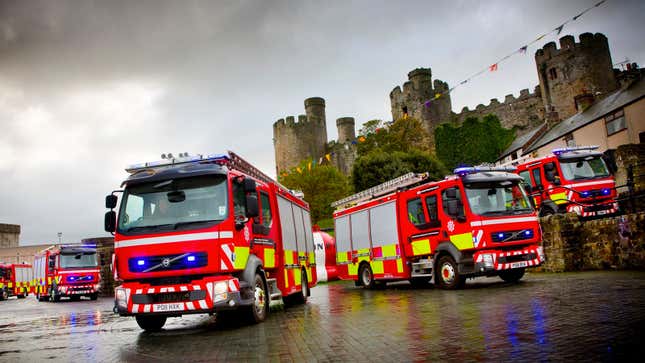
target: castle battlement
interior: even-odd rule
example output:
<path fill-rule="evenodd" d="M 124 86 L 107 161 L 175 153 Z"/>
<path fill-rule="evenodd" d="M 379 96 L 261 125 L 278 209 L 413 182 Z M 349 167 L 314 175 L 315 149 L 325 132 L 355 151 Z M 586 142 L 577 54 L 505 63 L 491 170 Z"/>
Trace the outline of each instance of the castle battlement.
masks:
<path fill-rule="evenodd" d="M 540 63 L 573 51 L 579 51 L 583 48 L 599 48 L 601 49 L 608 48 L 608 39 L 603 33 L 584 33 L 579 36 L 580 42 L 576 44 L 575 39 L 572 35 L 563 36 L 559 40 L 560 48 L 558 48 L 555 42 L 550 42 L 546 44 L 540 49 L 536 51 L 535 56 L 536 62 Z"/>
<path fill-rule="evenodd" d="M 529 89 L 524 89 L 520 90 L 518 98 L 511 94 L 507 94 L 505 97 L 503 102 L 501 102 L 496 98 L 491 99 L 488 105 L 478 104 L 475 109 L 475 110 L 479 111 L 487 109 L 493 107 L 493 108 L 497 107 L 504 106 L 512 107 L 514 103 L 532 98 L 541 98 L 540 86 L 536 86 L 533 92 L 530 92 Z M 460 112 L 469 112 L 471 111 L 468 106 L 464 106 Z M 460 113 L 456 115 L 459 117 Z"/>

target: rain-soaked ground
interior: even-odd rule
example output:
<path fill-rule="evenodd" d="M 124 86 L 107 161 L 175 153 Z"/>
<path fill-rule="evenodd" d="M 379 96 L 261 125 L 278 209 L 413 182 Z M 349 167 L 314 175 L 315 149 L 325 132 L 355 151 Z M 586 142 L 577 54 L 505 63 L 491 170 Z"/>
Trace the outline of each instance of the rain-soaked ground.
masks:
<path fill-rule="evenodd" d="M 418 289 L 404 283 L 391 284 L 385 289 L 371 291 L 355 287 L 351 282 L 337 282 L 316 286 L 307 304 L 272 312 L 267 321 L 259 325 L 243 325 L 233 322 L 216 322 L 216 318 L 205 315 L 194 315 L 170 319 L 161 333 L 143 333 L 132 318 L 121 318 L 111 312 L 113 301 L 108 298 L 91 301 L 38 302 L 31 296 L 23 300 L 11 299 L 0 303 L 0 361 L 126 361 L 137 362 L 160 361 L 339 361 L 423 361 L 432 360 L 475 361 L 642 361 L 645 326 L 645 272 L 587 272 L 563 274 L 527 274 L 520 284 L 508 284 L 494 278 L 470 280 L 463 291 L 444 291 L 430 287 Z"/>

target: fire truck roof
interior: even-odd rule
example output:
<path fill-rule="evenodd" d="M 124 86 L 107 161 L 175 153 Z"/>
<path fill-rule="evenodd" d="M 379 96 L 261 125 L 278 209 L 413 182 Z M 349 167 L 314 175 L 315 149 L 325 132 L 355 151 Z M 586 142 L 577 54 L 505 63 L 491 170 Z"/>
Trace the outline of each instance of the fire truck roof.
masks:
<path fill-rule="evenodd" d="M 131 185 L 164 180 L 183 178 L 205 175 L 226 175 L 228 170 L 226 167 L 216 163 L 183 163 L 185 164 L 169 165 L 157 168 L 147 168 L 136 171 L 127 178 L 121 185 Z"/>

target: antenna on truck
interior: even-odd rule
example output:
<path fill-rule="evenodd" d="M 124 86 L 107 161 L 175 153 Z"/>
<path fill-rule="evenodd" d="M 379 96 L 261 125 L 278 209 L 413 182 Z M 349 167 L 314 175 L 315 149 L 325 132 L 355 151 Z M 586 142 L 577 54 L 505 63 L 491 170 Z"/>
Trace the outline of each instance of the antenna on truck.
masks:
<path fill-rule="evenodd" d="M 335 208 L 340 207 L 344 207 L 351 203 L 357 203 L 390 193 L 400 188 L 417 183 L 428 178 L 429 174 L 427 172 L 418 174 L 411 172 L 404 175 L 388 181 L 350 196 L 332 203 L 331 206 Z"/>

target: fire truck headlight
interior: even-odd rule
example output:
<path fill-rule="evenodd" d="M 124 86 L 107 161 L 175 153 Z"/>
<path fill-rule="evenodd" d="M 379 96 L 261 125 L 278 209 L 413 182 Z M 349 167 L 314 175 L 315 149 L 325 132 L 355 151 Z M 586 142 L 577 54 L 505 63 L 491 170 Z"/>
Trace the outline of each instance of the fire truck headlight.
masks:
<path fill-rule="evenodd" d="M 540 261 L 545 261 L 545 257 L 543 247 L 539 247 L 538 246 L 537 251 Z"/>
<path fill-rule="evenodd" d="M 115 298 L 117 303 L 119 307 L 127 308 L 127 299 L 125 290 L 121 288 L 117 288 L 116 290 L 115 288 Z"/>
<path fill-rule="evenodd" d="M 604 188 L 606 189 L 602 189 L 601 194 L 604 196 L 610 195 L 611 191 L 609 188 Z"/>
<path fill-rule="evenodd" d="M 93 285 L 95 291 L 99 290 L 100 288 L 100 284 L 97 284 Z"/>
<path fill-rule="evenodd" d="M 226 300 L 228 297 L 227 290 L 228 292 L 228 283 L 225 281 L 221 281 L 216 283 L 215 283 L 213 291 L 213 302 L 217 302 Z"/>
<path fill-rule="evenodd" d="M 493 266 L 493 255 L 491 254 L 483 254 L 482 257 L 484 264 L 485 267 L 488 268 L 492 268 Z"/>

